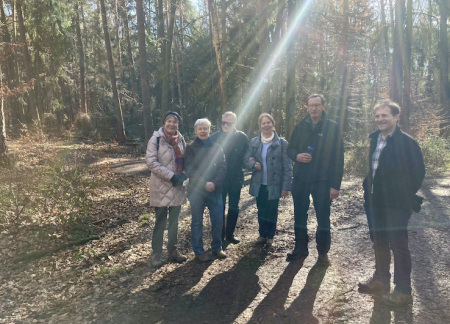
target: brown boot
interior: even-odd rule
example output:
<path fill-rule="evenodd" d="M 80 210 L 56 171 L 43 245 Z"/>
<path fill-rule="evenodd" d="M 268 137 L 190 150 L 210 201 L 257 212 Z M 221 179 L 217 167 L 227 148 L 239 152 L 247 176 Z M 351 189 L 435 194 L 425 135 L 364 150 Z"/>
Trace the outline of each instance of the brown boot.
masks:
<path fill-rule="evenodd" d="M 185 262 L 187 258 L 182 254 L 180 253 L 178 249 L 174 248 L 176 249 L 174 249 L 170 251 L 169 252 L 168 260 L 171 262 L 181 263 Z"/>

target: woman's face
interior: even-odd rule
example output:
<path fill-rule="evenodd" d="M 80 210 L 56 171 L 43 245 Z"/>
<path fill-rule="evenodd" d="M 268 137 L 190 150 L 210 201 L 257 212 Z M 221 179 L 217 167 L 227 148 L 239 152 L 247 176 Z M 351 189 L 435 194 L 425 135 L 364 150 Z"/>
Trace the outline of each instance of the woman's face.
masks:
<path fill-rule="evenodd" d="M 196 136 L 201 140 L 203 141 L 207 139 L 209 136 L 210 131 L 210 127 L 208 125 L 204 124 L 200 124 L 196 126 L 195 132 Z"/>
<path fill-rule="evenodd" d="M 273 131 L 274 127 L 272 121 L 267 117 L 263 117 L 261 120 L 260 128 L 263 133 L 264 134 L 271 135 Z"/>
<path fill-rule="evenodd" d="M 166 118 L 164 125 L 164 131 L 169 134 L 176 134 L 178 130 L 178 119 L 174 116 L 168 116 L 170 117 Z"/>

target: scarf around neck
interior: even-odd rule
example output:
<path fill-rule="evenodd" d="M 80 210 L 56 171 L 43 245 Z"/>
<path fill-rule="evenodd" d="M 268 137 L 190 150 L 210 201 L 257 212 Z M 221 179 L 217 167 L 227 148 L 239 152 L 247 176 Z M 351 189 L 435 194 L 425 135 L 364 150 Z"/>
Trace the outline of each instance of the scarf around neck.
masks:
<path fill-rule="evenodd" d="M 173 147 L 175 154 L 175 165 L 177 172 L 175 173 L 180 174 L 181 174 L 183 170 L 184 166 L 184 156 L 182 151 L 178 143 L 178 136 L 179 138 L 178 132 L 175 134 L 168 134 L 164 129 L 163 132 L 165 136 L 168 143 Z"/>
<path fill-rule="evenodd" d="M 264 137 L 263 133 L 261 131 L 261 140 L 263 144 L 267 144 L 273 141 L 275 134 L 275 132 L 272 132 L 272 136 L 268 137 L 269 138 Z"/>

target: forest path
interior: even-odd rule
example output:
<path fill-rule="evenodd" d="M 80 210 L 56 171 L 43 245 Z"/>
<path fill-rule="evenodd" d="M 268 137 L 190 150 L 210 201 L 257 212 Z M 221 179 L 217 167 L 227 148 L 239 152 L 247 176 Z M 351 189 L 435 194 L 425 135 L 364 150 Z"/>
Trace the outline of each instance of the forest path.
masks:
<path fill-rule="evenodd" d="M 102 186 L 96 190 L 94 211 L 99 219 L 107 217 L 104 236 L 79 247 L 64 250 L 17 267 L 6 267 L 1 276 L 0 297 L 6 301 L 0 308 L 0 322 L 11 323 L 425 323 L 450 323 L 450 281 L 448 275 L 450 267 L 450 176 L 427 178 L 420 192 L 426 199 L 419 214 L 413 214 L 410 224 L 410 246 L 412 253 L 413 271 L 412 275 L 414 303 L 409 307 L 391 310 L 369 295 L 358 294 L 356 283 L 371 276 L 373 269 L 373 254 L 362 204 L 361 178 L 344 178 L 340 199 L 332 204 L 332 242 L 329 267 L 317 266 L 314 234 L 316 225 L 314 211 L 310 209 L 309 225 L 310 243 L 310 256 L 303 262 L 286 262 L 286 254 L 293 248 L 293 210 L 292 197 L 280 201 L 278 227 L 272 251 L 253 247 L 252 243 L 258 236 L 255 200 L 248 195 L 248 185 L 242 189 L 241 210 L 236 233 L 242 240 L 240 244 L 226 246 L 227 259 L 201 264 L 195 260 L 190 244 L 190 218 L 188 204 L 183 206 L 179 224 L 179 247 L 188 257 L 187 263 L 179 264 L 164 263 L 158 270 L 149 265 L 151 254 L 151 230 L 155 221 L 151 215 L 148 219 L 149 226 L 142 226 L 143 214 L 151 212 L 147 202 L 149 177 L 142 157 L 115 158 L 113 154 L 92 164 L 91 177 L 103 179 Z M 205 247 L 209 247 L 209 222 L 206 211 L 204 234 Z"/>

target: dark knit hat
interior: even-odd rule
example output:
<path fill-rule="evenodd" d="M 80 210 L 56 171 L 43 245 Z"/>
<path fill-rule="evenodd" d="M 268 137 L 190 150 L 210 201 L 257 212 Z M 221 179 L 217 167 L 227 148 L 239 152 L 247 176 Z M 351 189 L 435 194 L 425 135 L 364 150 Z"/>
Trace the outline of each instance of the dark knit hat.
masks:
<path fill-rule="evenodd" d="M 182 120 L 180 115 L 179 114 L 175 112 L 170 111 L 164 116 L 163 121 L 163 126 L 167 118 L 171 116 L 175 116 L 178 120 L 178 122 L 181 126 L 182 122 Z"/>

